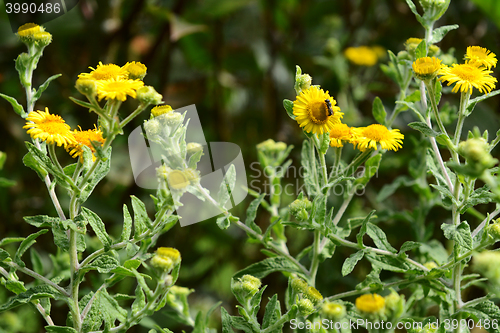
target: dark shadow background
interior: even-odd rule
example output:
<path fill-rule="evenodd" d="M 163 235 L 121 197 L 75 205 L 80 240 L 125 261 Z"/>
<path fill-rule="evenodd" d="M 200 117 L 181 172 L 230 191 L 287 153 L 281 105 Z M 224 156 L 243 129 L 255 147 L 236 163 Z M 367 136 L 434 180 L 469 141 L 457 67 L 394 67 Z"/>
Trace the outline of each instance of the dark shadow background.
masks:
<path fill-rule="evenodd" d="M 182 0 L 162 1 L 132 0 L 110 1 L 82 0 L 70 12 L 43 25 L 53 36 L 53 43 L 47 47 L 34 76 L 35 87 L 55 73 L 62 73 L 61 77 L 52 83 L 35 107 L 40 110 L 47 106 L 54 113 L 60 114 L 73 127 L 92 128 L 97 117 L 69 101 L 70 96 L 81 97 L 73 86 L 78 74 L 101 62 L 122 65 L 129 61 L 140 61 L 149 68 L 144 83 L 154 86 L 173 108 L 196 104 L 207 141 L 231 141 L 241 147 L 247 165 L 256 160 L 255 144 L 270 138 L 293 144 L 297 147 L 292 153 L 295 167 L 300 165 L 300 147 L 303 136 L 297 124 L 288 118 L 282 106 L 283 98 L 294 99 L 293 81 L 296 63 L 313 76 L 313 84 L 320 84 L 336 98 L 350 126 L 372 123 L 371 106 L 374 96 L 380 96 L 388 109 L 392 109 L 397 88 L 378 68 L 358 68 L 345 63 L 338 68 L 324 60 L 339 58 L 347 46 L 379 45 L 396 53 L 404 49 L 403 42 L 410 37 L 423 37 L 423 30 L 403 0 L 363 0 L 337 1 L 315 0 Z M 236 315 L 235 301 L 230 292 L 230 277 L 237 271 L 265 257 L 258 246 L 245 242 L 246 236 L 238 230 L 220 231 L 213 220 L 182 228 L 177 226 L 161 238 L 158 245 L 176 247 L 182 252 L 183 262 L 179 285 L 197 289 L 190 297 L 194 310 L 205 310 L 221 299 L 226 309 Z M 56 215 L 43 184 L 32 170 L 23 166 L 22 158 L 27 151 L 23 142 L 29 138 L 22 128 L 23 123 L 7 102 L 0 100 L 0 150 L 8 153 L 7 162 L 0 175 L 16 181 L 16 186 L 0 189 L 0 238 L 33 233 L 34 229 L 23 221 L 22 217 L 41 214 Z M 86 205 L 101 216 L 113 235 L 119 235 L 123 219 L 121 205 L 130 203 L 130 194 L 138 195 L 153 210 L 150 193 L 134 185 L 124 133 L 115 143 L 112 171 L 98 187 Z M 460 28 L 449 33 L 439 45 L 443 50 L 456 49 L 455 56 L 460 60 L 468 45 L 480 45 L 500 54 L 498 26 L 469 0 L 453 0 L 447 14 L 440 20 L 439 25 L 459 23 Z M 386 154 L 378 177 L 369 185 L 366 196 L 357 198 L 348 211 L 350 217 L 363 216 L 372 209 L 383 209 L 385 205 L 374 202 L 373 197 L 381 187 L 407 171 L 406 163 L 415 153 L 411 137 L 420 135 L 405 125 L 414 119 L 408 114 L 404 114 L 395 125 L 406 135 L 405 145 L 401 152 Z M 16 97 L 21 103 L 25 102 L 13 61 L 25 47 L 11 31 L 5 12 L 0 4 L 0 92 Z M 326 296 L 347 290 L 363 278 L 370 266 L 367 262 L 339 283 L 341 263 L 350 252 L 342 250 L 324 264 L 319 273 L 319 290 Z M 492 99 L 477 108 L 470 121 L 494 135 L 499 127 L 498 99 Z M 413 236 L 403 222 L 390 219 L 384 227 L 392 244 L 397 247 Z M 263 280 L 268 286 L 264 299 L 278 292 L 282 301 L 287 279 L 276 273 Z M 412 193 L 408 188 L 397 192 L 389 204 L 400 210 L 413 209 Z M 294 254 L 311 241 L 311 235 L 291 231 L 289 237 L 290 248 Z M 35 248 L 45 256 L 55 250 L 50 233 L 41 237 Z M 30 318 L 30 332 L 37 332 L 41 322 L 28 307 L 18 318 Z M 180 328 L 160 314 L 154 317 L 162 325 L 178 332 Z M 362 91 L 345 83 L 355 76 L 363 84 Z M 450 215 L 440 207 L 432 216 L 433 222 Z M 143 114 L 127 127 L 129 131 L 140 125 L 149 115 Z M 263 187 L 263 181 L 252 167 L 246 172 L 250 180 L 258 179 Z M 243 217 L 248 201 L 235 208 L 235 214 Z M 268 216 L 262 212 L 257 220 L 260 225 L 267 226 Z M 132 104 L 124 103 L 123 118 L 132 110 Z M 213 318 L 213 327 L 220 327 L 219 311 Z M 458 105 L 458 96 L 447 95 L 446 99 Z M 55 321 L 61 325 L 65 319 L 54 312 Z M 61 150 L 61 159 L 70 164 L 70 158 Z M 129 332 L 147 332 L 146 328 L 136 327 Z M 292 202 L 294 196 L 283 196 L 284 203 Z M 61 194 L 62 205 L 66 208 L 68 199 Z M 131 285 L 120 293 L 134 293 Z M 485 213 L 490 207 L 484 205 L 478 208 Z M 9 294 L 2 288 L 0 298 Z M 471 217 L 474 227 L 480 221 Z M 289 177 L 288 181 L 295 183 L 296 179 Z M 436 236 L 442 234 L 436 226 Z"/>

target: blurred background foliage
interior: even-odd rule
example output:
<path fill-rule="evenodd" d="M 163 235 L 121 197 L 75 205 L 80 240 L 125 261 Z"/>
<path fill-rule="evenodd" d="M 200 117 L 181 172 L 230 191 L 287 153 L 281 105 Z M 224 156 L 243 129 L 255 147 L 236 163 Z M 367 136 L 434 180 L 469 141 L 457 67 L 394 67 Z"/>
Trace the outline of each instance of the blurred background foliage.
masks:
<path fill-rule="evenodd" d="M 82 0 L 71 11 L 44 25 L 54 38 L 40 62 L 34 80 L 36 86 L 55 73 L 63 74 L 50 87 L 35 107 L 41 110 L 47 106 L 54 113 L 61 114 L 72 127 L 92 128 L 96 117 L 71 102 L 69 96 L 79 96 L 73 85 L 78 75 L 101 62 L 122 65 L 129 61 L 140 61 L 149 68 L 144 83 L 154 86 L 173 108 L 196 104 L 207 141 L 231 141 L 241 146 L 246 165 L 250 188 L 265 190 L 265 180 L 257 170 L 255 144 L 270 138 L 300 147 L 304 137 L 296 123 L 288 118 L 282 106 L 283 98 L 294 99 L 293 81 L 296 63 L 337 100 L 349 125 L 372 124 L 371 105 L 375 96 L 380 96 L 389 110 L 393 108 L 397 87 L 378 67 L 387 60 L 383 56 L 374 67 L 362 67 L 349 64 L 342 52 L 350 46 L 379 46 L 397 53 L 404 49 L 404 41 L 410 37 L 423 37 L 423 31 L 403 0 L 301 0 L 112 0 L 108 1 Z M 179 285 L 196 289 L 189 299 L 194 309 L 206 309 L 221 299 L 226 309 L 234 311 L 235 301 L 230 292 L 230 278 L 237 271 L 265 257 L 260 251 L 260 246 L 246 242 L 246 235 L 236 229 L 221 231 L 212 220 L 182 228 L 178 225 L 161 239 L 158 245 L 176 247 L 181 251 L 183 259 Z M 23 166 L 21 161 L 26 151 L 23 141 L 29 138 L 22 128 L 23 122 L 5 101 L 0 101 L 0 151 L 6 152 L 8 157 L 0 176 L 16 181 L 14 186 L 0 188 L 0 238 L 32 233 L 33 229 L 21 217 L 40 214 L 55 215 L 45 187 L 33 171 Z M 405 126 L 413 118 L 404 112 L 393 125 L 405 134 L 404 148 L 399 152 L 385 155 L 377 178 L 369 184 L 364 195 L 356 198 L 347 210 L 350 217 L 364 216 L 374 208 L 382 220 L 385 210 L 401 211 L 401 217 L 381 221 L 391 243 L 398 248 L 406 239 L 427 238 L 426 231 L 410 226 L 406 215 L 422 215 L 410 184 L 404 184 L 388 202 L 380 203 L 375 199 L 381 188 L 399 176 L 408 174 L 408 165 L 417 173 L 422 160 L 422 148 L 415 144 L 419 133 Z M 445 52 L 454 47 L 459 62 L 468 45 L 481 45 L 499 54 L 500 1 L 494 0 L 453 0 L 440 25 L 459 23 L 460 28 L 450 32 L 439 45 Z M 148 198 L 151 193 L 136 186 L 131 173 L 126 134 L 115 141 L 112 170 L 86 205 L 102 217 L 111 232 L 117 235 L 121 229 L 123 203 L 129 203 L 131 193 L 153 206 Z M 0 91 L 24 101 L 13 60 L 25 49 L 12 32 L 3 7 L 0 13 Z M 351 275 L 341 279 L 340 270 L 343 258 L 351 253 L 345 249 L 324 263 L 319 272 L 318 288 L 325 296 L 352 289 L 369 271 L 369 264 L 359 265 Z M 0 315 L 0 332 L 38 332 L 42 326 L 40 319 L 30 308 L 20 308 L 17 315 L 6 313 Z M 493 133 L 499 128 L 499 103 L 497 98 L 481 104 L 470 118 L 476 125 Z M 41 237 L 35 247 L 42 257 L 47 273 L 53 268 L 47 254 L 56 250 L 48 234 Z M 269 286 L 266 296 L 278 292 L 281 300 L 286 286 L 286 278 L 275 273 L 262 281 Z M 310 235 L 291 231 L 288 236 L 291 251 L 298 251 L 311 242 Z M 425 221 L 428 232 L 433 232 L 433 222 L 448 214 L 441 208 L 433 208 L 432 217 Z M 182 329 L 160 313 L 154 319 L 176 332 Z M 292 170 L 288 178 L 297 194 L 302 183 Z M 468 222 L 477 226 L 480 215 L 492 208 L 484 205 Z M 292 154 L 295 169 L 300 166 L 300 149 L 296 147 Z M 120 293 L 133 293 L 133 285 L 119 284 Z M 247 201 L 236 207 L 234 215 L 243 216 Z M 260 224 L 268 224 L 268 215 L 261 213 L 258 220 Z M 284 194 L 284 204 L 291 202 L 296 194 Z M 139 116 L 134 124 L 129 124 L 129 131 L 142 124 Z M 9 296 L 7 291 L 1 288 L 0 302 Z M 447 95 L 448 101 L 458 104 L 457 96 Z M 61 152 L 61 159 L 69 164 L 71 158 Z M 220 320 L 214 316 L 213 327 L 219 327 Z M 133 332 L 147 332 L 146 328 L 137 327 Z M 56 323 L 65 321 L 54 313 Z M 61 200 L 67 207 L 67 197 Z"/>

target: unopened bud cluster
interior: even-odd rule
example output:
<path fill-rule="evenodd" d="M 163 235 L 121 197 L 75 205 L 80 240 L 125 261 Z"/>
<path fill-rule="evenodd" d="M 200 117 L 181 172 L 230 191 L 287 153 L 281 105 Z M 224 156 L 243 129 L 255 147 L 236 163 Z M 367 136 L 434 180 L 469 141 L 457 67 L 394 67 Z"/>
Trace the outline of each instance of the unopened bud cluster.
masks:
<path fill-rule="evenodd" d="M 309 218 L 308 210 L 309 212 L 312 207 L 312 203 L 306 198 L 302 198 L 304 199 L 297 199 L 290 204 L 290 212 L 298 221 L 303 222 L 307 221 Z"/>
<path fill-rule="evenodd" d="M 165 272 L 169 272 L 176 266 L 181 263 L 181 257 L 180 253 L 177 249 L 168 247 L 161 247 L 157 249 L 155 254 L 151 260 L 151 265 L 160 269 Z"/>

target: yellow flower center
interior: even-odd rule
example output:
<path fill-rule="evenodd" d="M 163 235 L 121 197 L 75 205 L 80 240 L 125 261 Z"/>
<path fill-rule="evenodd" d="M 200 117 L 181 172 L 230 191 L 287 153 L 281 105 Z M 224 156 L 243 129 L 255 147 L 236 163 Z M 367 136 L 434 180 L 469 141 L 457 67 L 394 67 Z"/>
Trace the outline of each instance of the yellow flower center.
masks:
<path fill-rule="evenodd" d="M 323 101 L 314 101 L 308 105 L 308 111 L 312 121 L 317 124 L 323 124 L 327 122 L 329 117 L 328 109 L 326 103 Z"/>
<path fill-rule="evenodd" d="M 36 33 L 42 31 L 41 27 L 39 25 L 32 23 L 27 23 L 18 28 L 18 35 L 24 37 L 31 36 Z"/>
<path fill-rule="evenodd" d="M 440 69 L 441 65 L 441 61 L 438 59 L 434 57 L 423 57 L 425 58 L 420 58 L 415 61 L 412 65 L 413 69 L 414 69 L 415 73 L 422 75 L 431 74 L 435 72 Z"/>
<path fill-rule="evenodd" d="M 481 79 L 482 75 L 481 71 L 476 67 L 471 65 L 465 64 L 461 64 L 461 65 L 453 67 L 450 72 L 454 74 L 457 76 L 462 80 L 472 82 L 476 81 Z"/>
<path fill-rule="evenodd" d="M 356 299 L 356 308 L 360 311 L 369 313 L 373 313 L 377 312 L 381 310 L 385 307 L 385 301 L 383 297 L 377 294 L 365 294 Z"/>
<path fill-rule="evenodd" d="M 390 132 L 385 126 L 378 124 L 373 124 L 366 127 L 363 131 L 363 136 L 369 139 L 379 142 L 384 140 L 388 140 L 391 138 L 390 133 Z"/>
<path fill-rule="evenodd" d="M 188 179 L 182 171 L 178 170 L 174 170 L 168 174 L 167 178 L 169 186 L 170 187 L 174 189 L 182 189 L 188 186 L 189 185 L 189 181 Z"/>
<path fill-rule="evenodd" d="M 169 105 L 162 105 L 160 106 L 154 106 L 156 107 L 152 108 L 151 112 L 155 118 L 156 117 L 168 113 L 172 111 L 172 107 Z"/>
<path fill-rule="evenodd" d="M 44 132 L 51 134 L 60 134 L 68 131 L 70 128 L 64 121 L 63 119 L 57 116 L 53 116 L 51 117 L 43 120 L 42 122 L 38 123 L 38 128 L 39 128 Z"/>
<path fill-rule="evenodd" d="M 330 131 L 330 138 L 339 139 L 345 138 L 350 136 L 350 128 L 345 124 L 341 124 L 343 123 L 334 125 Z"/>
<path fill-rule="evenodd" d="M 104 65 L 103 66 L 101 62 L 101 64 L 97 65 L 99 66 L 89 74 L 88 74 L 84 76 L 89 76 L 93 79 L 98 80 L 108 80 L 114 78 L 118 78 L 127 76 L 126 75 L 126 71 L 120 67 L 114 64 L 110 64 Z"/>

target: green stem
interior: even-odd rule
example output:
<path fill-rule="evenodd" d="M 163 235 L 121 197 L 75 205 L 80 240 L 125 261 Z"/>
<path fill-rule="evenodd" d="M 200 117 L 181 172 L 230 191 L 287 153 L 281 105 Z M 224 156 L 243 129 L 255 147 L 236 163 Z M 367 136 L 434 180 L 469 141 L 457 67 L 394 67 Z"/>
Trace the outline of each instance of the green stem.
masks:
<path fill-rule="evenodd" d="M 70 292 L 72 305 L 70 308 L 72 312 L 73 324 L 75 329 L 79 332 L 81 331 L 82 322 L 81 321 L 79 306 L 79 283 L 78 274 L 79 268 L 77 246 L 77 236 L 76 231 L 70 228 L 69 250 L 70 260 Z"/>
<path fill-rule="evenodd" d="M 356 157 L 344 170 L 344 177 L 348 177 L 352 175 L 357 169 L 360 165 L 364 163 L 370 156 L 373 151 L 373 149 L 367 149 Z"/>
<path fill-rule="evenodd" d="M 148 105 L 140 104 L 135 110 L 120 123 L 120 128 L 122 128 L 126 125 L 132 120 L 145 109 Z"/>
<path fill-rule="evenodd" d="M 459 111 L 458 120 L 455 132 L 454 141 L 453 141 L 455 146 L 458 146 L 460 139 L 463 127 L 464 122 L 466 117 L 466 109 L 468 102 L 470 98 L 470 93 L 468 92 L 462 92 L 461 95 L 460 106 Z"/>
<path fill-rule="evenodd" d="M 277 321 L 272 325 L 261 331 L 260 333 L 268 333 L 276 331 L 279 328 L 285 323 L 290 320 L 289 316 L 289 312 L 288 312 L 285 314 Z"/>
<path fill-rule="evenodd" d="M 309 277 L 309 284 L 314 287 L 315 285 L 316 277 L 319 266 L 320 260 L 319 262 L 319 258 L 321 251 L 321 234 L 319 230 L 315 230 L 314 232 L 313 251 L 313 257 L 311 265 L 309 272 L 310 272 Z"/>
<path fill-rule="evenodd" d="M 429 93 L 430 100 L 432 109 L 433 110 L 436 121 L 441 132 L 447 136 L 448 136 L 446 129 L 444 126 L 440 117 L 439 111 L 436 102 L 435 97 L 435 93 L 433 85 L 428 82 L 425 82 L 425 86 L 427 89 Z"/>

